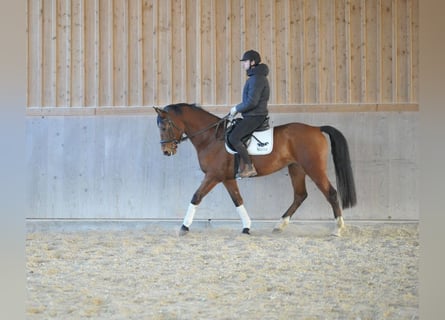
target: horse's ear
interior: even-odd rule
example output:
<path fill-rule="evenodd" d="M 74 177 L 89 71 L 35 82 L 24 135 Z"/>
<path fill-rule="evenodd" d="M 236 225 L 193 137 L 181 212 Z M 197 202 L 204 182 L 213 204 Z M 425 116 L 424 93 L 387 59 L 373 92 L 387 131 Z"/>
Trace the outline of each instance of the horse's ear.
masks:
<path fill-rule="evenodd" d="M 154 110 L 156 111 L 158 115 L 163 115 L 161 114 L 166 112 L 157 107 L 153 106 Z"/>

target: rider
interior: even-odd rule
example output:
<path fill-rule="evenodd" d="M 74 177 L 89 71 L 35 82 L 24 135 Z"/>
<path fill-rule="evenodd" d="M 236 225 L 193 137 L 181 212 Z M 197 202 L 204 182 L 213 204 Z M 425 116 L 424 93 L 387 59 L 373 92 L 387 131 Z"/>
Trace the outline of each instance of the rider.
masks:
<path fill-rule="evenodd" d="M 261 62 L 260 54 L 256 51 L 252 50 L 248 50 L 243 55 L 241 59 L 243 67 L 246 71 L 248 78 L 245 83 L 242 96 L 242 102 L 230 109 L 230 114 L 233 118 L 239 111 L 242 115 L 242 119 L 239 123 L 233 130 L 229 137 L 229 142 L 235 149 L 240 156 L 244 164 L 243 170 L 237 176 L 237 178 L 243 178 L 256 176 L 257 172 L 248 154 L 246 147 L 242 141 L 242 138 L 250 134 L 264 122 L 268 115 L 267 105 L 270 93 L 269 83 L 267 77 L 269 70 L 268 66 Z"/>

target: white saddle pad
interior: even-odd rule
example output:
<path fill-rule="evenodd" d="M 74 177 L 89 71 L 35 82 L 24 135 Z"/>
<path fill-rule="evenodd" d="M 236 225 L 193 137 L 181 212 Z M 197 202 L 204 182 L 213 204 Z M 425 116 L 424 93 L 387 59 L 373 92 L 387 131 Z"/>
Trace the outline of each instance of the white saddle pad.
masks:
<path fill-rule="evenodd" d="M 250 155 L 265 155 L 271 153 L 273 149 L 273 127 L 263 131 L 255 131 L 252 135 L 248 144 L 247 150 Z M 233 150 L 226 144 L 225 145 L 227 153 L 233 154 L 238 153 Z"/>

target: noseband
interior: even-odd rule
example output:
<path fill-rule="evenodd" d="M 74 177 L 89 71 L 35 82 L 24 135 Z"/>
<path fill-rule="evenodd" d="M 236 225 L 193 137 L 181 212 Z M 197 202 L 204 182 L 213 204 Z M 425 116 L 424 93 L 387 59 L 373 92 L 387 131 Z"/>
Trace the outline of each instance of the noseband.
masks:
<path fill-rule="evenodd" d="M 186 140 L 194 137 L 205 132 L 206 131 L 211 129 L 212 128 L 216 127 L 215 134 L 215 136 L 218 129 L 221 124 L 226 122 L 229 116 L 225 116 L 225 117 L 210 125 L 198 131 L 191 135 L 187 135 L 186 136 L 184 132 L 182 132 L 179 139 L 173 138 L 174 136 L 173 128 L 180 132 L 180 130 L 176 124 L 168 117 L 163 119 L 162 121 L 167 121 L 167 127 L 166 129 L 168 133 L 169 138 L 160 141 L 161 145 L 163 145 L 169 143 L 173 143 L 176 145 Z"/>

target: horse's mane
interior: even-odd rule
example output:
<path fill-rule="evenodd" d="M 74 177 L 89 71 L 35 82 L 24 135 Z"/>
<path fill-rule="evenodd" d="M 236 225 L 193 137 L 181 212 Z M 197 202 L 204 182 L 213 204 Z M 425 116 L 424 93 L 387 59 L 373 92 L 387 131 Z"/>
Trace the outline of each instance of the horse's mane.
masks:
<path fill-rule="evenodd" d="M 164 111 L 170 112 L 171 111 L 178 115 L 181 115 L 183 111 L 184 108 L 192 108 L 192 109 L 201 111 L 213 117 L 218 118 L 217 116 L 204 109 L 200 106 L 195 103 L 191 104 L 185 103 L 179 103 L 177 104 L 171 104 L 164 107 Z"/>
<path fill-rule="evenodd" d="M 179 103 L 177 104 L 171 104 L 164 107 L 164 111 L 169 112 L 171 111 L 175 113 L 176 114 L 182 114 L 182 111 L 183 107 L 197 108 L 201 109 L 203 109 L 195 104 Z"/>

